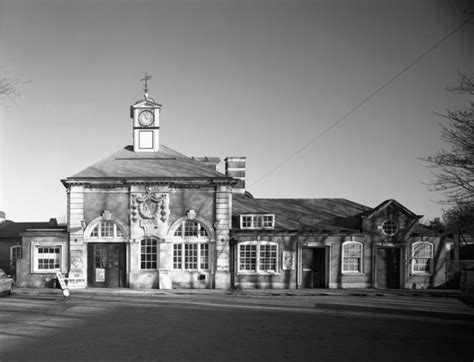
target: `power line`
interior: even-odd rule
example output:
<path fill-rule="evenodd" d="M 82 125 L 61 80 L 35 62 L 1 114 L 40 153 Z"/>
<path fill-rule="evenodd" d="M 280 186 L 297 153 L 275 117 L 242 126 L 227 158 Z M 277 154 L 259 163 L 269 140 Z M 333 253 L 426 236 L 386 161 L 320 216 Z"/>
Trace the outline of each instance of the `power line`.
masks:
<path fill-rule="evenodd" d="M 258 179 L 252 184 L 249 187 L 253 186 L 272 173 L 294 158 L 312 144 L 318 140 L 354 112 L 361 107 L 390 84 L 436 48 L 459 30 L 466 24 L 470 22 L 474 17 L 474 16 L 471 16 L 447 34 L 441 39 L 425 51 L 406 66 L 390 79 L 355 106 L 348 111 L 342 116 L 335 121 L 327 128 L 318 135 L 305 143 L 304 145 L 288 157 L 274 167 Z"/>

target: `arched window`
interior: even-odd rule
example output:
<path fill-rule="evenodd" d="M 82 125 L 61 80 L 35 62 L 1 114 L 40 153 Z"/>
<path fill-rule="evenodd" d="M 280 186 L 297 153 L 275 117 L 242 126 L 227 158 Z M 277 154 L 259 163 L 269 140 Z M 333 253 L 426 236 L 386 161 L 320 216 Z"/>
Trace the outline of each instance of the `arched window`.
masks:
<path fill-rule="evenodd" d="M 209 257 L 209 232 L 203 224 L 195 220 L 184 220 L 177 227 L 173 235 L 173 269 L 178 270 L 207 270 L 210 268 Z"/>
<path fill-rule="evenodd" d="M 184 220 L 178 227 L 175 231 L 174 236 L 184 238 L 190 238 L 194 237 L 197 238 L 202 238 L 209 239 L 209 234 L 206 228 L 200 223 L 194 220 Z"/>
<path fill-rule="evenodd" d="M 342 248 L 342 273 L 362 273 L 362 264 L 363 248 L 363 244 L 359 242 L 353 241 L 348 241 L 343 243 Z"/>
<path fill-rule="evenodd" d="M 112 220 L 101 220 L 93 227 L 90 233 L 89 237 L 93 239 L 124 239 L 124 232 L 118 224 Z"/>
<path fill-rule="evenodd" d="M 417 273 L 431 273 L 432 269 L 433 249 L 432 243 L 420 241 L 422 242 L 415 242 L 412 247 L 412 272 L 416 274 Z"/>

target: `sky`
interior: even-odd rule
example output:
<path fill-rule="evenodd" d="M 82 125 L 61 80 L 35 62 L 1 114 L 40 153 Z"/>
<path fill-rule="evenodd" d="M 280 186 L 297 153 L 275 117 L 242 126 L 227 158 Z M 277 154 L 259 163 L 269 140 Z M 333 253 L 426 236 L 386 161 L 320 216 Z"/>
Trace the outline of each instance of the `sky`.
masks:
<path fill-rule="evenodd" d="M 152 75 L 149 94 L 163 106 L 160 119 L 160 143 L 189 156 L 247 156 L 247 190 L 257 198 L 345 198 L 373 208 L 387 199 L 395 199 L 412 211 L 429 219 L 441 216 L 443 194 L 430 191 L 426 185 L 434 178 L 420 157 L 434 154 L 446 147 L 441 138 L 439 125 L 447 121 L 438 114 L 467 105 L 467 99 L 446 90 L 446 86 L 455 85 L 459 71 L 473 70 L 474 61 L 474 24 L 466 24 L 390 82 L 390 80 L 466 20 L 465 10 L 474 10 L 468 1 L 351 1 L 347 0 L 323 1 L 216 1 L 103 1 L 0 0 L 0 73 L 23 81 L 18 100 L 0 108 L 0 209 L 13 221 L 46 221 L 53 217 L 66 222 L 66 191 L 60 181 L 132 143 L 132 121 L 129 117 L 129 106 L 143 97 L 143 84 L 140 80 L 146 72 Z M 385 87 L 341 121 L 337 121 L 388 82 Z"/>

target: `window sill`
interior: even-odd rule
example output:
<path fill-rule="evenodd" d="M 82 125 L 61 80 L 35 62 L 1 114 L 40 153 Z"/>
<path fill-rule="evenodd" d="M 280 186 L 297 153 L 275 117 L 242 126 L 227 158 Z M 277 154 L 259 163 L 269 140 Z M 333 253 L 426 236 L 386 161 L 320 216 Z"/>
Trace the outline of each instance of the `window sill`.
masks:
<path fill-rule="evenodd" d="M 432 276 L 433 274 L 434 273 L 428 272 L 412 272 L 412 276 Z"/>
<path fill-rule="evenodd" d="M 345 276 L 365 276 L 366 274 L 362 272 L 344 272 L 343 270 L 342 275 Z"/>
<path fill-rule="evenodd" d="M 257 275 L 266 275 L 264 276 L 273 275 L 280 275 L 280 273 L 279 272 L 275 272 L 257 271 L 240 271 L 236 273 L 239 276 Z"/>

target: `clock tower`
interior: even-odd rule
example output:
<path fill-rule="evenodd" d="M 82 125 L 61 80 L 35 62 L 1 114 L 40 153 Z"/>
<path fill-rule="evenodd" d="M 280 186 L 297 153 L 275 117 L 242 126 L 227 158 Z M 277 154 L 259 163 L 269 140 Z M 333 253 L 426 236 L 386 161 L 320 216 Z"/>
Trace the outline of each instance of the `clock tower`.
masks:
<path fill-rule="evenodd" d="M 137 101 L 130 109 L 130 116 L 133 120 L 133 142 L 134 152 L 157 152 L 159 149 L 159 118 L 162 105 L 155 102 L 152 98 L 148 96 L 148 81 L 152 76 L 145 73 L 145 77 L 141 80 L 145 82 L 145 90 L 144 99 Z"/>

